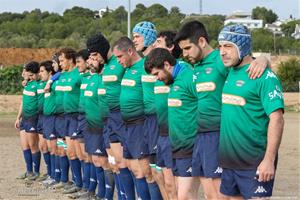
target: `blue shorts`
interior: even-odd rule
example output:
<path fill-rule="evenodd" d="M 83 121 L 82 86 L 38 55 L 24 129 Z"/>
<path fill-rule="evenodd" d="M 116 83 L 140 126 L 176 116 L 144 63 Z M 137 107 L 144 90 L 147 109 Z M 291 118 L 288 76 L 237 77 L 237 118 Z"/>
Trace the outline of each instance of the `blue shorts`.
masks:
<path fill-rule="evenodd" d="M 97 128 L 91 128 L 87 127 L 87 131 L 86 129 L 84 136 L 85 144 L 85 151 L 90 155 L 103 156 L 107 156 L 107 154 L 105 148 L 103 134 L 103 129 Z"/>
<path fill-rule="evenodd" d="M 173 167 L 172 169 L 174 176 L 183 177 L 192 177 L 192 158 L 175 158 L 177 159 L 173 159 Z"/>
<path fill-rule="evenodd" d="M 38 119 L 38 115 L 37 115 L 35 116 L 34 116 L 26 118 L 23 117 L 21 120 L 20 125 L 20 131 L 24 131 L 28 133 L 37 133 L 37 127 Z"/>
<path fill-rule="evenodd" d="M 171 142 L 169 136 L 159 136 L 157 144 L 157 150 L 156 161 L 156 165 L 162 168 L 167 168 L 172 169 L 173 165 L 172 152 Z"/>
<path fill-rule="evenodd" d="M 123 146 L 123 157 L 127 159 L 139 159 L 148 155 L 148 148 L 145 142 L 144 135 L 144 121 L 142 121 L 132 124 L 126 124 L 126 130 L 124 135 Z"/>
<path fill-rule="evenodd" d="M 221 177 L 222 169 L 219 165 L 219 155 L 218 151 L 219 145 L 220 132 L 209 132 L 205 133 L 198 133 L 194 146 L 193 150 L 192 163 L 192 176 L 198 177 L 197 176 L 209 178 L 219 178 Z"/>
<path fill-rule="evenodd" d="M 251 199 L 257 197 L 268 197 L 272 196 L 272 192 L 274 183 L 274 179 L 270 181 L 266 182 L 259 182 L 256 177 L 256 170 L 236 170 L 228 169 L 224 168 L 223 171 L 221 178 L 221 186 L 220 190 L 222 194 L 229 196 L 232 196 L 241 195 L 246 199 Z"/>
<path fill-rule="evenodd" d="M 109 136 L 109 139 L 110 143 L 122 143 L 124 133 L 126 128 L 121 115 L 120 111 L 109 111 L 107 121 L 106 130 Z"/>
<path fill-rule="evenodd" d="M 56 119 L 55 115 L 49 115 L 51 116 L 44 115 L 43 120 L 43 134 L 44 138 L 46 138 L 48 140 L 52 140 L 57 139 L 57 134 L 55 130 L 55 117 Z"/>
<path fill-rule="evenodd" d="M 145 137 L 146 143 L 148 147 L 148 151 L 150 155 L 152 154 L 156 154 L 157 152 L 157 143 L 159 135 L 159 130 L 158 125 L 157 118 L 156 114 L 152 114 L 154 115 L 146 115 L 146 118 L 144 124 Z"/>
<path fill-rule="evenodd" d="M 39 114 L 38 116 L 37 131 L 39 134 L 43 134 L 43 119 L 44 115 L 43 114 Z"/>
<path fill-rule="evenodd" d="M 109 140 L 110 134 L 110 130 L 107 125 L 107 123 L 105 123 L 103 130 L 103 136 L 105 149 L 109 149 L 111 147 L 110 144 L 110 138 Z"/>
<path fill-rule="evenodd" d="M 78 119 L 78 113 L 69 113 L 65 114 L 65 125 L 66 137 L 70 137 L 72 139 L 76 139 L 77 135 Z"/>
<path fill-rule="evenodd" d="M 55 115 L 55 132 L 57 137 L 60 138 L 65 138 L 66 134 L 65 125 L 65 118 L 63 114 L 57 114 L 59 115 Z"/>
<path fill-rule="evenodd" d="M 83 138 L 83 136 L 87 126 L 87 122 L 86 118 L 84 114 L 79 114 L 77 120 L 77 126 L 76 135 L 74 134 L 75 135 L 71 137 L 74 139 L 79 139 Z"/>

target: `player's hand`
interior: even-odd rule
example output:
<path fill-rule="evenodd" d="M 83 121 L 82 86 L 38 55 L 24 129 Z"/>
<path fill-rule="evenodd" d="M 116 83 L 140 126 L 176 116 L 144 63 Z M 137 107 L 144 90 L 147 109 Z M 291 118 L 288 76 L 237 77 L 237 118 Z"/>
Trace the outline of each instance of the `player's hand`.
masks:
<path fill-rule="evenodd" d="M 22 82 L 22 86 L 25 87 L 28 81 L 27 80 L 23 80 Z"/>
<path fill-rule="evenodd" d="M 264 182 L 269 181 L 273 179 L 274 179 L 275 173 L 275 169 L 274 162 L 272 160 L 264 158 L 260 164 L 257 169 L 259 177 L 258 180 L 260 182 Z"/>
<path fill-rule="evenodd" d="M 250 79 L 255 79 L 260 77 L 263 73 L 268 65 L 268 60 L 264 57 L 259 57 L 257 58 L 250 63 L 250 65 L 247 70 L 248 74 Z"/>
<path fill-rule="evenodd" d="M 50 92 L 50 87 L 52 86 L 48 83 L 47 83 L 44 89 L 44 91 L 45 93 Z"/>
<path fill-rule="evenodd" d="M 16 119 L 14 126 L 17 130 L 18 129 L 20 128 L 20 119 Z"/>

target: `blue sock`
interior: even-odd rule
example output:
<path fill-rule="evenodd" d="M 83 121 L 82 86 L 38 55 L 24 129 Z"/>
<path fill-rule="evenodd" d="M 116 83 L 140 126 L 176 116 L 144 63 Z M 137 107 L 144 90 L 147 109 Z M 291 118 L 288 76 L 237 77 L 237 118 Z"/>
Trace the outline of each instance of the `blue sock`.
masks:
<path fill-rule="evenodd" d="M 119 174 L 115 173 L 113 174 L 114 176 L 115 183 L 117 190 L 118 200 L 126 200 L 125 191 L 124 191 L 119 178 Z"/>
<path fill-rule="evenodd" d="M 96 170 L 96 166 L 95 168 L 94 164 L 91 163 L 90 166 L 90 181 L 88 191 L 94 193 L 95 193 L 95 192 L 97 185 L 97 181 Z"/>
<path fill-rule="evenodd" d="M 60 163 L 61 173 L 61 177 L 60 181 L 65 183 L 68 182 L 69 178 L 68 179 L 69 167 L 69 161 L 67 156 L 63 156 L 61 157 L 60 158 Z"/>
<path fill-rule="evenodd" d="M 26 171 L 28 172 L 32 172 L 33 170 L 32 161 L 32 157 L 31 150 L 29 149 L 25 150 L 23 150 L 23 154 L 26 165 Z"/>
<path fill-rule="evenodd" d="M 75 183 L 76 186 L 80 188 L 82 188 L 82 180 L 81 167 L 81 163 L 79 159 L 77 157 L 76 159 L 70 160 L 71 166 L 73 170 L 72 171 L 74 175 Z"/>
<path fill-rule="evenodd" d="M 50 157 L 50 161 L 51 169 L 50 176 L 53 180 L 55 177 L 55 154 L 51 154 Z"/>
<path fill-rule="evenodd" d="M 47 175 L 49 175 L 50 177 L 51 173 L 51 164 L 50 153 L 48 152 L 44 153 L 43 152 L 43 156 L 47 169 Z"/>
<path fill-rule="evenodd" d="M 163 200 L 163 198 L 160 191 L 158 184 L 155 182 L 151 183 L 148 183 L 148 187 L 151 198 L 151 199 L 162 200 Z"/>
<path fill-rule="evenodd" d="M 105 196 L 105 192 L 106 188 L 105 183 L 105 178 L 104 171 L 102 167 L 96 167 L 96 174 L 97 178 L 98 188 L 97 196 L 101 198 L 104 198 Z"/>
<path fill-rule="evenodd" d="M 148 200 L 148 199 L 150 200 L 151 199 L 149 191 L 147 181 L 146 183 L 146 178 L 144 177 L 142 178 L 136 178 L 136 182 L 137 192 L 138 196 L 143 200 Z"/>
<path fill-rule="evenodd" d="M 56 155 L 55 154 L 55 159 L 54 174 L 54 178 L 56 182 L 60 182 L 61 178 L 61 160 L 60 156 Z"/>
<path fill-rule="evenodd" d="M 113 200 L 114 190 L 115 186 L 115 182 L 113 174 L 114 173 L 110 170 L 104 170 L 105 180 L 105 199 L 109 200 Z"/>
<path fill-rule="evenodd" d="M 134 200 L 135 200 L 135 190 L 134 181 L 133 181 L 131 173 L 128 168 L 120 168 L 120 174 L 119 176 L 122 187 L 123 186 L 127 199 Z"/>
<path fill-rule="evenodd" d="M 84 189 L 88 189 L 89 187 L 90 181 L 91 167 L 91 163 L 87 162 L 83 162 L 82 166 L 84 166 L 83 169 L 84 169 L 83 172 L 83 187 Z"/>
<path fill-rule="evenodd" d="M 40 171 L 40 166 L 41 154 L 39 150 L 38 152 L 34 153 L 32 153 L 32 159 L 34 170 L 35 173 L 39 173 Z"/>

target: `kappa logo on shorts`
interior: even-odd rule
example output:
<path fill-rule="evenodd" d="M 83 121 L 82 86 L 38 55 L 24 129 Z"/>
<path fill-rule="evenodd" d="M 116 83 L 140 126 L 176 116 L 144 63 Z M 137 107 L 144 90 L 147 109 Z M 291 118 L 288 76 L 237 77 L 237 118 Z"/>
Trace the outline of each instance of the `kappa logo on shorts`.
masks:
<path fill-rule="evenodd" d="M 217 174 L 221 174 L 223 171 L 224 170 L 220 167 L 218 167 L 215 171 L 214 173 Z"/>
<path fill-rule="evenodd" d="M 35 129 L 36 128 L 32 127 L 31 126 L 30 131 L 35 131 Z"/>
<path fill-rule="evenodd" d="M 189 167 L 187 171 L 185 172 L 189 173 L 192 173 L 192 167 Z"/>
<path fill-rule="evenodd" d="M 255 192 L 254 191 L 255 194 L 260 193 L 260 194 L 265 193 L 267 193 L 266 189 L 262 186 L 258 186 Z"/>
<path fill-rule="evenodd" d="M 56 136 L 54 134 L 49 134 L 51 135 L 48 137 L 53 138 Z"/>
<path fill-rule="evenodd" d="M 96 180 L 92 178 L 90 178 L 91 183 L 92 182 L 96 182 Z"/>
<path fill-rule="evenodd" d="M 94 152 L 97 153 L 101 153 L 103 152 L 99 149 L 98 149 Z"/>
<path fill-rule="evenodd" d="M 77 133 L 75 132 L 73 132 L 72 136 L 77 136 Z"/>
<path fill-rule="evenodd" d="M 60 173 L 60 169 L 55 169 L 56 174 L 57 173 Z"/>

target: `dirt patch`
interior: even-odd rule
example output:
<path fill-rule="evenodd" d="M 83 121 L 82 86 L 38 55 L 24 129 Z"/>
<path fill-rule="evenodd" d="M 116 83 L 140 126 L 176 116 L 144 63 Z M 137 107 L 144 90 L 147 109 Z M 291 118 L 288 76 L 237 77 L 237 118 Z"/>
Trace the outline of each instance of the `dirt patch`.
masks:
<path fill-rule="evenodd" d="M 39 49 L 23 48 L 0 48 L 0 65 L 6 66 L 23 64 L 33 60 L 39 62 L 51 59 L 52 55 L 57 51 L 57 49 L 43 48 Z"/>

